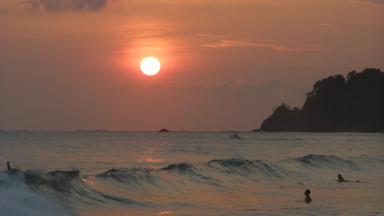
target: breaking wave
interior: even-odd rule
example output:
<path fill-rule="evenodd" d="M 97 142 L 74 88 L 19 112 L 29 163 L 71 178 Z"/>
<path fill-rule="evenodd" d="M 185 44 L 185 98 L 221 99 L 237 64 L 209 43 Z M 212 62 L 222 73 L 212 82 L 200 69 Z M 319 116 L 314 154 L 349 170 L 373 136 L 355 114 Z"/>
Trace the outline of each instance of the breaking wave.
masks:
<path fill-rule="evenodd" d="M 177 187 L 177 180 L 182 179 L 184 184 L 186 182 L 190 183 L 210 185 L 222 188 L 228 179 L 241 177 L 253 180 L 268 182 L 279 181 L 288 179 L 305 177 L 306 169 L 302 169 L 303 166 L 310 171 L 314 168 L 338 171 L 359 171 L 367 169 L 367 167 L 375 167 L 371 165 L 376 163 L 376 167 L 381 168 L 380 163 L 384 165 L 384 160 L 377 158 L 367 158 L 367 156 L 363 156 L 344 158 L 332 155 L 322 155 L 310 154 L 304 156 L 275 162 L 260 160 L 252 160 L 240 158 L 222 159 L 215 159 L 205 163 L 196 164 L 182 163 L 171 164 L 158 169 L 141 168 L 125 169 L 112 169 L 98 175 L 97 178 L 104 180 L 112 180 L 127 185 L 144 187 L 150 185 L 166 190 L 169 185 L 165 183 L 171 181 L 172 187 Z M 300 169 L 295 168 L 292 164 L 301 165 Z M 307 175 L 313 174 L 308 172 Z"/>
<path fill-rule="evenodd" d="M 0 174 L 8 180 L 4 181 L 0 181 L 0 184 L 7 186 L 11 181 L 13 186 L 15 185 L 20 188 L 24 188 L 31 192 L 58 200 L 65 205 L 69 204 L 72 202 L 76 202 L 87 205 L 91 204 L 120 203 L 118 204 L 143 206 L 150 205 L 149 203 L 141 202 L 132 199 L 110 195 L 110 194 L 103 193 L 96 190 L 86 184 L 84 179 L 80 177 L 80 172 L 76 170 L 70 171 L 64 171 L 58 170 L 44 173 L 40 171 L 28 170 L 24 172 L 19 170 L 12 170 Z"/>
<path fill-rule="evenodd" d="M 296 159 L 298 162 L 308 166 L 314 167 L 325 168 L 346 168 L 358 170 L 362 168 L 356 163 L 350 159 L 342 158 L 337 156 L 331 155 L 324 155 L 310 154 L 305 156 L 297 158 Z"/>
<path fill-rule="evenodd" d="M 143 189 L 151 187 L 157 189 L 162 192 L 182 190 L 189 187 L 193 184 L 202 187 L 211 187 L 224 191 L 229 181 L 235 182 L 240 179 L 240 184 L 242 180 L 270 182 L 280 181 L 291 182 L 286 180 L 291 179 L 302 180 L 314 174 L 309 171 L 315 169 L 322 169 L 333 172 L 343 170 L 343 173 L 350 171 L 359 171 L 369 169 L 381 169 L 384 164 L 384 159 L 380 156 L 375 157 L 364 155 L 352 157 L 341 157 L 333 155 L 326 155 L 311 154 L 300 157 L 278 161 L 252 160 L 240 158 L 216 159 L 203 163 L 192 164 L 188 163 L 180 163 L 170 164 L 157 169 L 141 167 L 116 169 L 111 169 L 94 176 L 82 177 L 78 170 L 66 171 L 59 170 L 48 172 L 29 170 L 24 171 L 13 170 L 0 173 L 0 215 L 57 215 L 66 215 L 70 214 L 65 206 L 71 206 L 72 201 L 77 204 L 92 205 L 108 204 L 113 203 L 130 206 L 141 207 L 155 206 L 152 203 L 133 199 L 126 195 L 117 195 L 113 193 L 108 193 L 95 189 L 94 185 L 88 183 L 94 180 L 112 187 L 118 186 L 118 190 L 129 190 L 128 194 L 141 193 Z"/>
<path fill-rule="evenodd" d="M 287 175 L 287 172 L 281 167 L 272 163 L 261 160 L 255 160 L 251 161 L 246 159 L 235 158 L 233 159 L 229 159 L 213 160 L 207 163 L 208 165 L 217 169 L 223 172 L 246 176 L 249 175 L 262 175 L 270 177 L 280 178 Z"/>
<path fill-rule="evenodd" d="M 143 168 L 136 168 L 132 169 L 111 169 L 96 176 L 100 179 L 112 179 L 120 183 L 122 183 L 133 186 L 145 186 L 146 184 L 157 185 L 157 179 L 152 174 L 153 169 Z"/>
<path fill-rule="evenodd" d="M 71 213 L 61 206 L 54 200 L 33 191 L 33 190 L 13 176 L 8 175 L 5 173 L 0 173 L 0 215 L 25 216 L 23 215 L 38 216 L 49 216 L 53 215 L 62 216 L 71 215 Z"/>

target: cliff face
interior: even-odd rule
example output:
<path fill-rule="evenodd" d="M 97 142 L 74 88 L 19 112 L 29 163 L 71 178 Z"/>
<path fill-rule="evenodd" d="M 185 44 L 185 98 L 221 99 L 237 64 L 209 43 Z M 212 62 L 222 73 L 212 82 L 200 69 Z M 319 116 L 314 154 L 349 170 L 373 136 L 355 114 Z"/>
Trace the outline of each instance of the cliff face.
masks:
<path fill-rule="evenodd" d="M 283 104 L 276 108 L 272 115 L 265 120 L 261 125 L 260 130 L 265 131 L 302 131 L 325 132 L 350 131 L 353 132 L 384 132 L 384 72 L 377 69 L 366 69 L 359 73 L 354 71 L 349 73 L 345 79 L 342 75 L 332 76 L 321 80 L 315 83 L 312 91 L 307 94 L 307 97 L 302 109 L 291 109 L 288 105 Z"/>

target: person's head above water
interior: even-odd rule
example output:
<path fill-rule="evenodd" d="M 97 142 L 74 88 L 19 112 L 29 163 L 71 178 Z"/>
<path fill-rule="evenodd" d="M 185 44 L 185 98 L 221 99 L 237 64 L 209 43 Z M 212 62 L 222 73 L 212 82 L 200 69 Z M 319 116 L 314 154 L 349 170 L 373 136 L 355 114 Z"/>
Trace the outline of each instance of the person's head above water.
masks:
<path fill-rule="evenodd" d="M 304 194 L 305 196 L 309 196 L 311 192 L 309 189 L 306 189 Z"/>

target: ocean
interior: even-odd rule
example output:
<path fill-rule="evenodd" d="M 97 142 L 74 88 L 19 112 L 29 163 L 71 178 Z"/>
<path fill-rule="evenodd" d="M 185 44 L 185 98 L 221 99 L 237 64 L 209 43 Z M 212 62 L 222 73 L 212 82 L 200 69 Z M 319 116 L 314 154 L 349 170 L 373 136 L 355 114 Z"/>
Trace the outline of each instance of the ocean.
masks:
<path fill-rule="evenodd" d="M 147 132 L 93 131 L 0 131 L 0 138 L 0 188 L 0 216 L 24 215 L 41 216 L 76 215 L 80 216 L 173 215 L 267 215 L 384 215 L 384 134 L 376 133 L 259 133 L 244 132 L 238 133 L 240 139 L 233 137 L 231 132 L 173 132 L 167 133 Z M 304 192 L 307 188 L 311 190 L 312 203 L 304 203 Z M 351 182 L 337 183 L 338 173 Z M 6 161 L 11 162 L 12 170 L 6 171 Z"/>

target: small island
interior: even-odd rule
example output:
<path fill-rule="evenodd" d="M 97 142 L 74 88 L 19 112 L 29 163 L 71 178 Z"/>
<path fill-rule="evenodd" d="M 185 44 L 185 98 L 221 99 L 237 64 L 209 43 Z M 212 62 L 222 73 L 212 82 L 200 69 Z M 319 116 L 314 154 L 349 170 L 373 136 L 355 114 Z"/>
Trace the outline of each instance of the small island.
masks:
<path fill-rule="evenodd" d="M 157 131 L 163 133 L 170 132 L 172 131 L 169 130 L 164 128 Z"/>
<path fill-rule="evenodd" d="M 288 131 L 295 132 L 384 132 L 384 72 L 378 69 L 369 68 L 360 72 L 352 71 L 345 77 L 342 75 L 334 75 L 316 82 L 313 87 L 312 91 L 308 93 L 304 104 L 302 108 L 292 108 L 288 105 L 284 103 L 277 107 L 271 116 L 264 120 L 261 126 L 257 131 L 281 132 Z"/>

